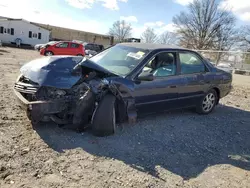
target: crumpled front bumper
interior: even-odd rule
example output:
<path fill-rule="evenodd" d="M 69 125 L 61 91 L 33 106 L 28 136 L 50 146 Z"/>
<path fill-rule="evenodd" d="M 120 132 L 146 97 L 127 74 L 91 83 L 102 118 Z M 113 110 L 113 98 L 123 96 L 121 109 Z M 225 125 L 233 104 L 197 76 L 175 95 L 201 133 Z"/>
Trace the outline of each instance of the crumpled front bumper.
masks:
<path fill-rule="evenodd" d="M 33 101 L 31 102 L 25 99 L 20 92 L 19 92 L 14 89 L 14 92 L 21 107 L 23 109 L 26 111 L 29 119 L 38 121 L 42 119 L 43 119 L 44 116 L 59 113 L 66 109 L 68 106 L 67 101 L 63 100 L 64 99 L 59 99 L 51 101 Z"/>

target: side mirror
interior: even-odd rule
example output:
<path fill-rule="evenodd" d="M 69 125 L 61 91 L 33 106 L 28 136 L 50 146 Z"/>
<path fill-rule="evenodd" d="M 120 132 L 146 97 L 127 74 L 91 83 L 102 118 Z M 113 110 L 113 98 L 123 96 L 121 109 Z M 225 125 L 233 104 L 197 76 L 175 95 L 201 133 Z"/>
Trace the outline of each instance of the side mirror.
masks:
<path fill-rule="evenodd" d="M 154 77 L 152 73 L 147 72 L 143 72 L 138 75 L 138 80 L 143 81 L 153 81 L 154 79 Z"/>

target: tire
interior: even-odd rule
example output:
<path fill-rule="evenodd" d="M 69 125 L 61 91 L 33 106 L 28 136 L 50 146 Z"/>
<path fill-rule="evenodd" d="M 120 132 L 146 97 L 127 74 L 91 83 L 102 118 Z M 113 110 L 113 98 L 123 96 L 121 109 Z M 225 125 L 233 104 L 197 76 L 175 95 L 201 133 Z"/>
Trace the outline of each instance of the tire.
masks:
<path fill-rule="evenodd" d="M 116 122 L 116 118 L 115 103 L 116 99 L 115 96 L 111 95 L 112 94 L 107 94 L 99 104 L 93 116 L 92 127 L 93 135 L 101 137 L 108 136 L 114 134 L 115 130 Z"/>
<path fill-rule="evenodd" d="M 50 51 L 46 51 L 45 54 L 45 56 L 53 56 L 54 54 L 54 53 Z"/>
<path fill-rule="evenodd" d="M 209 90 L 199 103 L 200 104 L 198 104 L 196 109 L 197 113 L 202 114 L 207 114 L 211 113 L 214 109 L 216 105 L 218 100 L 218 96 L 216 91 L 214 89 L 210 89 L 212 90 Z"/>
<path fill-rule="evenodd" d="M 81 54 L 77 54 L 77 56 L 84 56 Z"/>

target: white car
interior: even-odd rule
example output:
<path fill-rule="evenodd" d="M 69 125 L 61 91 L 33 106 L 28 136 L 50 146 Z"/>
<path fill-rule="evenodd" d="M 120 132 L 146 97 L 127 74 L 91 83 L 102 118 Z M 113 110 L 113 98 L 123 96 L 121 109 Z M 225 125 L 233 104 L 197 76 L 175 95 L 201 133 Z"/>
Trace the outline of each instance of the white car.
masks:
<path fill-rule="evenodd" d="M 234 69 L 231 64 L 227 63 L 219 63 L 216 67 L 227 72 L 231 73 L 232 74 Z"/>
<path fill-rule="evenodd" d="M 36 44 L 34 47 L 34 49 L 39 51 L 41 48 L 47 45 L 52 45 L 56 43 L 56 42 L 60 42 L 58 41 L 51 41 L 45 44 Z"/>

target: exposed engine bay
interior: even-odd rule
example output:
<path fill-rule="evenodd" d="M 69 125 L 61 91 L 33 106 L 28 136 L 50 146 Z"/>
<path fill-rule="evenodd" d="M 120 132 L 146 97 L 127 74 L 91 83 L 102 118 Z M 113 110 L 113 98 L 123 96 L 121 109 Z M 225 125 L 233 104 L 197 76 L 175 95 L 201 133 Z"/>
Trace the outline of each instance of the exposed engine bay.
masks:
<path fill-rule="evenodd" d="M 93 120 L 95 112 L 98 107 L 98 105 L 107 94 L 112 94 L 116 99 L 117 121 L 123 121 L 127 117 L 129 117 L 130 121 L 135 121 L 136 117 L 136 113 L 132 96 L 129 93 L 130 88 L 121 83 L 123 79 L 111 73 L 103 71 L 97 67 L 91 67 L 85 62 L 84 66 L 77 61 L 76 62 L 69 75 L 68 69 L 64 67 L 62 71 L 57 67 L 57 69 L 52 69 L 58 65 L 55 62 L 62 59 L 57 59 L 54 57 L 51 64 L 49 63 L 44 66 L 38 68 L 31 67 L 30 65 L 21 69 L 21 74 L 15 83 L 14 90 L 22 96 L 18 98 L 22 100 L 26 100 L 27 115 L 31 120 L 32 122 L 47 121 L 51 120 L 60 125 L 72 124 L 80 127 L 88 126 Z M 53 63 L 56 65 L 50 70 L 46 71 Z M 36 74 L 31 70 L 37 70 Z M 54 86 L 58 83 L 58 87 Z"/>

